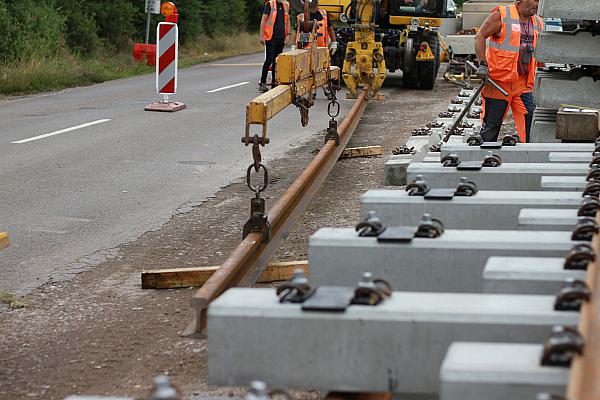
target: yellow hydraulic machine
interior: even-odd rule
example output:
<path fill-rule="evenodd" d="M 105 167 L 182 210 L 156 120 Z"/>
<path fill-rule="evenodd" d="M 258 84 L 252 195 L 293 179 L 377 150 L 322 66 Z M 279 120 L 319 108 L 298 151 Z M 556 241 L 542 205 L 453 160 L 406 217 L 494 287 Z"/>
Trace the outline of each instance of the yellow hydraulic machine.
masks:
<path fill-rule="evenodd" d="M 376 94 L 386 76 L 386 71 L 393 72 L 402 70 L 404 87 L 430 90 L 434 87 L 441 56 L 439 32 L 443 17 L 447 15 L 447 0 L 319 0 L 319 7 L 327 12 L 332 20 L 337 21 L 335 28 L 338 51 L 332 59 L 332 64 L 342 67 L 343 77 L 351 96 L 356 96 L 357 87 L 370 85 L 372 95 Z M 293 4 L 300 0 L 292 0 Z"/>

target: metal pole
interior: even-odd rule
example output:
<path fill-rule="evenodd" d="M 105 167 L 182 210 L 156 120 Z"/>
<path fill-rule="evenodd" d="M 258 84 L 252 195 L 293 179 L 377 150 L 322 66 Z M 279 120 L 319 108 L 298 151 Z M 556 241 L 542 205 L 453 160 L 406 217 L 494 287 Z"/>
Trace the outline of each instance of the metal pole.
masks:
<path fill-rule="evenodd" d="M 151 14 L 152 13 L 148 12 L 147 15 L 146 33 L 145 40 L 145 44 L 149 44 L 150 29 L 151 19 Z M 150 10 L 146 10 L 148 11 Z"/>

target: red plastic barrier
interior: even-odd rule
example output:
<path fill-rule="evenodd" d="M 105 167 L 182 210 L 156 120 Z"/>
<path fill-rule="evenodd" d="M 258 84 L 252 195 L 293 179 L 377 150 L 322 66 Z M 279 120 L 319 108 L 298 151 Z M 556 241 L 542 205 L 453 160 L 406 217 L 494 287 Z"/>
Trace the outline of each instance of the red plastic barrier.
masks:
<path fill-rule="evenodd" d="M 156 66 L 156 45 L 152 44 L 135 43 L 133 49 L 133 58 L 137 61 L 141 62 L 145 59 L 146 64 L 149 66 Z"/>

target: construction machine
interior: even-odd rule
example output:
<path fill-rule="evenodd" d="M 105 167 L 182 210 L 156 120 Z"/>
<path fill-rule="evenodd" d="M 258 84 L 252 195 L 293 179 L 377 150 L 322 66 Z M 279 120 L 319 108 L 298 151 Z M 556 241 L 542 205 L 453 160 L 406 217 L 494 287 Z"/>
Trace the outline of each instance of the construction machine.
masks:
<path fill-rule="evenodd" d="M 375 97 L 385 78 L 387 69 L 391 72 L 402 70 L 404 87 L 433 90 L 440 61 L 440 41 L 438 29 L 447 13 L 447 0 L 319 0 L 319 8 L 327 11 L 331 20 L 336 21 L 335 28 L 338 52 L 332 56 L 332 64 L 341 67 L 343 78 L 349 91 L 349 97 L 356 97 L 359 87 L 368 87 L 371 95 Z M 304 7 L 304 0 L 294 0 L 290 4 L 300 12 Z"/>

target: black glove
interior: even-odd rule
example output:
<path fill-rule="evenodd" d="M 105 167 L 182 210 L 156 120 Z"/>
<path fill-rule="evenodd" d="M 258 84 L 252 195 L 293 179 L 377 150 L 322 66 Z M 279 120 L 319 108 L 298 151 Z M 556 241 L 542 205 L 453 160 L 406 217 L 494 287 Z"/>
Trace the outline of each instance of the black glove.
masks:
<path fill-rule="evenodd" d="M 489 69 L 487 65 L 488 64 L 482 63 L 481 62 L 476 73 L 480 78 L 484 80 L 489 78 Z"/>

